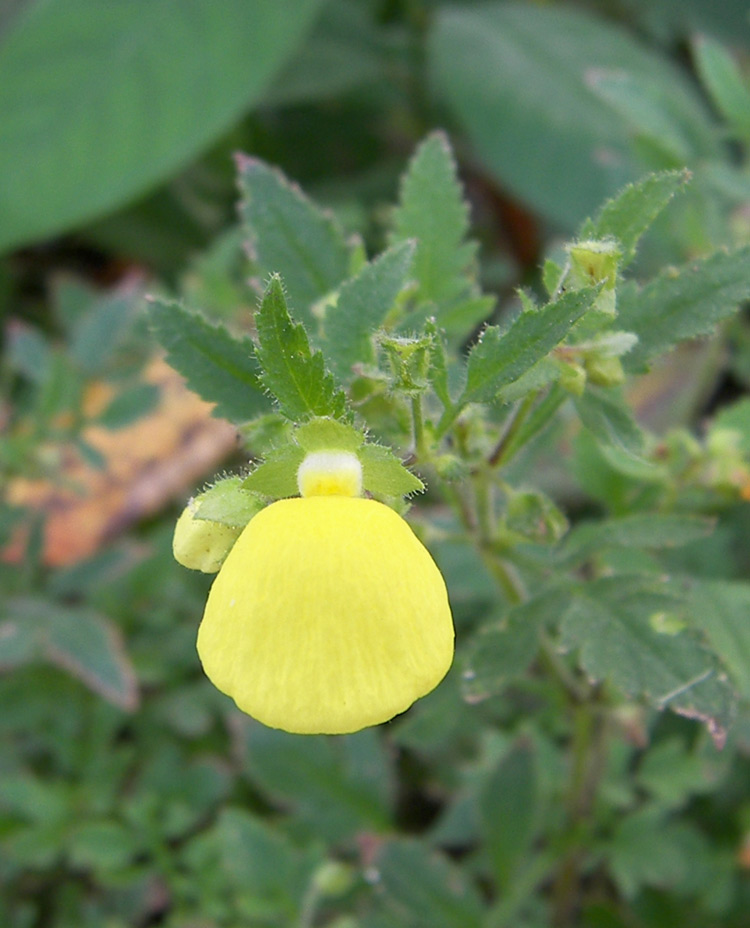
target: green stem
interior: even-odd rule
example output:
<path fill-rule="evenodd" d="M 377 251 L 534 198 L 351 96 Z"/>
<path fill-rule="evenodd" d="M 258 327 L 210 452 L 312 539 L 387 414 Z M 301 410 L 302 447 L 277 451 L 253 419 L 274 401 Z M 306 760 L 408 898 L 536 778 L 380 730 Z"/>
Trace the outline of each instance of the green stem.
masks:
<path fill-rule="evenodd" d="M 480 546 L 480 554 L 484 563 L 505 596 L 512 605 L 518 605 L 526 599 L 526 593 L 520 579 L 504 560 L 498 557 L 496 553 L 485 546 Z"/>
<path fill-rule="evenodd" d="M 488 459 L 489 466 L 493 468 L 499 467 L 502 463 L 512 442 L 532 408 L 538 396 L 538 391 L 528 394 L 518 405 L 514 414 L 495 448 Z"/>
<path fill-rule="evenodd" d="M 550 672 L 562 685 L 574 703 L 583 704 L 590 698 L 591 692 L 586 683 L 578 680 L 555 648 L 553 644 L 543 631 L 540 635 L 541 653 L 541 658 Z"/>
<path fill-rule="evenodd" d="M 450 408 L 446 408 L 436 428 L 435 435 L 436 440 L 441 439 L 448 431 L 466 406 L 459 401 Z"/>
<path fill-rule="evenodd" d="M 413 435 L 415 454 L 419 460 L 424 461 L 426 457 L 426 448 L 422 407 L 422 397 L 420 393 L 412 397 L 411 404 Z"/>
<path fill-rule="evenodd" d="M 580 895 L 580 872 L 591 827 L 590 819 L 599 783 L 605 767 L 608 738 L 607 720 L 594 699 L 598 693 L 594 692 L 589 700 L 577 706 L 574 717 L 571 766 L 566 803 L 568 824 L 567 833 L 574 839 L 560 864 L 552 892 L 552 924 L 557 928 L 573 928 L 578 922 Z"/>

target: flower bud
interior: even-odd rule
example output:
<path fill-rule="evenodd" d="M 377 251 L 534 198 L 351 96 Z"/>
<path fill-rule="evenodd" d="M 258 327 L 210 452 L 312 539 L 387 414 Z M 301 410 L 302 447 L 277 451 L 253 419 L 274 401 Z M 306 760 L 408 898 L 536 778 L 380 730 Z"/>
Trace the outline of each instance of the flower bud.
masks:
<path fill-rule="evenodd" d="M 575 288 L 591 286 L 602 283 L 602 289 L 594 304 L 594 308 L 609 315 L 615 315 L 615 291 L 618 265 L 622 255 L 617 243 L 612 240 L 603 239 L 579 242 L 569 246 L 570 266 L 570 283 Z"/>
<path fill-rule="evenodd" d="M 589 381 L 597 385 L 606 387 L 618 385 L 624 382 L 625 376 L 621 361 L 618 357 L 604 357 L 594 354 L 585 358 L 584 365 Z"/>
<path fill-rule="evenodd" d="M 185 567 L 207 573 L 214 573 L 218 571 L 241 532 L 243 528 L 196 518 L 201 505 L 201 497 L 191 500 L 179 518 L 175 528 L 173 540 L 173 553 L 176 560 Z"/>
<path fill-rule="evenodd" d="M 586 372 L 583 367 L 579 364 L 571 362 L 561 362 L 559 383 L 562 388 L 574 396 L 581 397 L 585 389 L 586 381 Z"/>

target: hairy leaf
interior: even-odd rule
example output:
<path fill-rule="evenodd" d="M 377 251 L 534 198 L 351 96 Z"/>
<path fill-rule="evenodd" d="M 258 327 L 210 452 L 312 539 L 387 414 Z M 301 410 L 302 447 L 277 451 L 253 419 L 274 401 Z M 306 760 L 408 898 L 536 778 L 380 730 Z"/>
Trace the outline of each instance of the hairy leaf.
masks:
<path fill-rule="evenodd" d="M 625 287 L 618 295 L 618 327 L 636 334 L 640 340 L 622 360 L 628 370 L 640 370 L 652 358 L 663 353 L 680 341 L 709 333 L 719 321 L 735 313 L 738 303 L 750 298 L 750 245 L 731 251 L 718 251 L 704 258 L 696 260 L 678 269 L 668 268 L 639 291 L 633 286 Z"/>
<path fill-rule="evenodd" d="M 394 238 L 399 241 L 414 238 L 418 242 L 414 265 L 415 275 L 419 284 L 421 298 L 439 303 L 453 298 L 466 286 L 465 273 L 476 252 L 476 245 L 465 241 L 469 226 L 467 204 L 457 177 L 456 164 L 447 139 L 443 133 L 433 133 L 417 149 L 401 182 L 400 201 L 394 216 Z"/>
<path fill-rule="evenodd" d="M 254 259 L 262 275 L 281 274 L 291 303 L 299 319 L 308 327 L 317 324 L 311 312 L 312 305 L 338 287 L 349 271 L 349 250 L 341 230 L 331 215 L 316 205 L 278 170 L 257 159 L 240 156 L 238 163 L 241 194 L 241 215 Z"/>
<path fill-rule="evenodd" d="M 465 402 L 489 401 L 494 398 L 502 388 L 517 380 L 563 341 L 572 327 L 592 305 L 599 291 L 594 287 L 569 292 L 540 308 L 523 311 L 507 329 L 492 325 L 486 329 L 469 354 L 466 386 L 460 401 Z"/>
<path fill-rule="evenodd" d="M 316 416 L 330 416 L 341 419 L 346 414 L 346 399 L 344 393 L 337 387 L 331 374 L 326 371 L 322 353 L 311 349 L 304 325 L 293 321 L 290 317 L 280 277 L 274 274 L 269 283 L 256 319 L 259 342 L 257 354 L 263 369 L 261 379 L 266 388 L 275 396 L 284 415 L 293 420 L 301 420 Z"/>
<path fill-rule="evenodd" d="M 649 174 L 638 182 L 628 185 L 615 197 L 605 204 L 594 219 L 584 224 L 579 237 L 597 239 L 612 236 L 619 242 L 624 251 L 619 266 L 624 267 L 631 262 L 635 255 L 638 242 L 673 197 L 678 192 L 689 182 L 691 175 L 687 170 Z"/>

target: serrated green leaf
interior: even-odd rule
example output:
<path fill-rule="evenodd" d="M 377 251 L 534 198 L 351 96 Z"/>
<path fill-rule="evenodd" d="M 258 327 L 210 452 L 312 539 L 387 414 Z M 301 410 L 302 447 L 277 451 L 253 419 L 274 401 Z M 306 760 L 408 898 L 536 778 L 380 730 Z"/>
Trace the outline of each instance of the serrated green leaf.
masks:
<path fill-rule="evenodd" d="M 629 697 L 641 696 L 658 709 L 668 708 L 679 714 L 704 721 L 717 744 L 723 743 L 733 712 L 733 695 L 714 658 L 688 630 L 674 632 L 674 624 L 659 621 L 660 617 L 684 612 L 684 602 L 655 577 L 618 576 L 596 580 L 581 587 L 564 615 L 561 628 L 563 645 L 579 649 L 582 667 L 592 680 L 609 680 Z"/>
<path fill-rule="evenodd" d="M 583 424 L 599 442 L 615 447 L 632 455 L 639 456 L 643 448 L 644 435 L 618 390 L 614 388 L 601 388 L 589 386 L 581 397 L 575 399 L 576 408 Z"/>
<path fill-rule="evenodd" d="M 539 650 L 539 632 L 547 625 L 558 622 L 568 605 L 571 594 L 564 587 L 556 586 L 537 595 L 525 602 L 509 609 L 500 619 L 483 626 L 472 641 L 466 659 L 466 668 L 462 677 L 462 690 L 465 698 L 472 703 L 481 701 L 502 691 L 510 681 L 524 675 Z"/>
<path fill-rule="evenodd" d="M 736 63 L 731 55 L 720 43 L 706 35 L 701 35 L 694 40 L 693 47 L 698 72 L 716 107 L 725 117 L 740 137 L 747 139 L 750 135 L 750 91 Z"/>
<path fill-rule="evenodd" d="M 305 456 L 305 450 L 292 444 L 284 448 L 271 452 L 265 457 L 264 461 L 245 478 L 242 484 L 243 489 L 276 499 L 297 496 L 299 492 L 297 480 L 297 471 Z"/>
<path fill-rule="evenodd" d="M 88 608 L 62 606 L 52 601 L 34 597 L 26 597 L 9 601 L 5 612 L 11 621 L 31 626 L 36 630 L 37 656 L 57 665 L 81 681 L 92 690 L 122 709 L 134 710 L 138 703 L 137 682 L 133 668 L 124 648 L 120 633 L 116 626 L 105 617 Z"/>
<path fill-rule="evenodd" d="M 634 286 L 624 287 L 618 295 L 618 328 L 635 333 L 640 340 L 622 360 L 628 370 L 640 370 L 652 358 L 666 351 L 680 341 L 709 333 L 717 323 L 735 312 L 738 304 L 750 297 L 750 245 L 732 251 L 718 251 L 704 258 L 696 260 L 678 269 L 668 268 L 639 291 Z"/>
<path fill-rule="evenodd" d="M 414 257 L 415 245 L 414 241 L 405 241 L 393 246 L 372 262 L 368 264 L 354 277 L 346 281 L 340 288 L 336 302 L 327 309 L 324 324 L 327 341 L 326 354 L 338 376 L 344 379 L 353 377 L 353 366 L 358 363 L 371 364 L 375 362 L 375 351 L 372 338 L 375 332 L 384 322 L 404 285 Z"/>
<path fill-rule="evenodd" d="M 264 504 L 256 495 L 243 488 L 243 477 L 235 476 L 220 481 L 198 496 L 200 505 L 195 514 L 195 519 L 216 522 L 236 528 L 244 527 Z"/>
<path fill-rule="evenodd" d="M 692 623 L 703 630 L 714 649 L 728 669 L 736 686 L 746 698 L 750 698 L 750 623 L 748 619 L 750 612 L 750 583 L 719 581 L 698 581 L 691 588 L 689 599 L 689 610 Z"/>
<path fill-rule="evenodd" d="M 456 165 L 447 137 L 440 131 L 427 137 L 416 150 L 402 179 L 398 206 L 395 212 L 393 237 L 397 241 L 416 239 L 417 247 L 414 263 L 414 272 L 420 288 L 420 298 L 438 303 L 454 298 L 465 286 L 465 275 L 467 267 L 474 257 L 476 245 L 463 242 L 469 228 L 469 210 L 457 177 Z"/>
<path fill-rule="evenodd" d="M 239 178 L 242 197 L 240 210 L 254 259 L 262 275 L 281 274 L 296 316 L 312 331 L 316 322 L 311 311 L 312 305 L 335 289 L 348 276 L 350 255 L 343 233 L 331 215 L 310 201 L 297 186 L 288 181 L 281 172 L 257 159 L 242 156 L 239 162 Z"/>
<path fill-rule="evenodd" d="M 305 329 L 301 323 L 295 323 L 290 317 L 280 277 L 274 274 L 267 287 L 260 308 L 255 316 L 259 342 L 257 356 L 263 369 L 261 379 L 266 388 L 275 396 L 284 415 L 293 420 L 302 420 L 315 416 L 342 418 L 346 412 L 346 396 L 336 385 L 332 375 L 326 371 L 322 354 L 311 349 Z"/>
<path fill-rule="evenodd" d="M 393 241 L 416 240 L 417 245 L 414 263 L 414 275 L 418 285 L 418 299 L 435 314 L 441 326 L 453 333 L 466 334 L 479 322 L 490 314 L 495 298 L 479 293 L 473 268 L 477 246 L 475 242 L 465 240 L 469 229 L 469 208 L 458 180 L 456 164 L 447 137 L 440 131 L 428 136 L 416 150 L 402 179 L 398 206 L 394 214 Z"/>
<path fill-rule="evenodd" d="M 685 545 L 709 536 L 715 527 L 715 520 L 703 517 L 690 515 L 650 513 L 646 514 L 635 513 L 615 519 L 600 522 L 579 524 L 569 534 L 560 548 L 558 559 L 568 567 L 582 563 L 594 554 L 606 548 L 667 548 Z"/>
<path fill-rule="evenodd" d="M 405 913 L 409 924 L 415 928 L 479 928 L 483 923 L 484 909 L 475 888 L 464 879 L 462 872 L 441 855 L 432 852 L 422 843 L 412 840 L 392 840 L 384 843 L 379 850 L 375 863 L 379 877 L 379 886 L 387 902 L 393 906 L 402 918 Z"/>
<path fill-rule="evenodd" d="M 130 0 L 126 3 L 101 3 L 96 0 L 49 0 L 43 3 L 26 3 L 4 36 L 0 54 L 0 110 L 3 114 L 3 143 L 0 155 L 0 248 L 50 237 L 137 198 L 174 175 L 231 128 L 267 89 L 268 83 L 293 52 L 322 4 L 319 0 L 227 0 L 219 7 L 201 0 Z"/>
<path fill-rule="evenodd" d="M 434 318 L 430 318 L 425 322 L 424 333 L 432 338 L 432 343 L 430 349 L 430 383 L 436 395 L 447 410 L 452 404 L 449 388 L 447 351 L 443 332 L 438 326 Z"/>
<path fill-rule="evenodd" d="M 392 451 L 387 447 L 371 444 L 366 444 L 358 451 L 358 456 L 362 465 L 363 477 L 363 485 L 365 489 L 377 496 L 395 498 L 423 490 L 424 486 L 421 480 L 406 468 Z"/>
<path fill-rule="evenodd" d="M 168 362 L 186 379 L 188 386 L 206 400 L 216 404 L 215 414 L 241 423 L 269 410 L 269 401 L 262 388 L 253 344 L 249 338 L 234 338 L 223 326 L 210 324 L 199 315 L 189 312 L 177 303 L 155 299 L 150 304 L 149 313 L 154 332 L 166 351 Z"/>
<path fill-rule="evenodd" d="M 364 434 L 354 427 L 335 419 L 325 418 L 316 418 L 296 429 L 294 435 L 296 441 L 305 452 L 336 450 L 356 452 L 364 442 Z"/>
<path fill-rule="evenodd" d="M 508 890 L 524 859 L 534 835 L 537 812 L 538 797 L 535 754 L 533 742 L 521 737 L 502 757 L 481 788 L 478 799 L 481 831 L 484 837 L 484 845 L 492 863 L 493 873 L 501 889 Z"/>
<path fill-rule="evenodd" d="M 488 327 L 470 352 L 467 367 L 467 383 L 461 399 L 462 403 L 492 400 L 502 388 L 516 381 L 562 342 L 572 327 L 593 304 L 599 292 L 598 288 L 586 288 L 563 294 L 560 298 L 547 304 L 539 309 L 522 312 L 506 329 L 496 326 Z"/>
<path fill-rule="evenodd" d="M 648 175 L 636 183 L 628 185 L 615 197 L 605 203 L 595 218 L 585 224 L 580 233 L 580 238 L 599 238 L 614 237 L 624 249 L 620 264 L 621 269 L 625 267 L 634 259 L 639 240 L 674 196 L 689 182 L 691 175 L 687 170 L 661 172 Z"/>

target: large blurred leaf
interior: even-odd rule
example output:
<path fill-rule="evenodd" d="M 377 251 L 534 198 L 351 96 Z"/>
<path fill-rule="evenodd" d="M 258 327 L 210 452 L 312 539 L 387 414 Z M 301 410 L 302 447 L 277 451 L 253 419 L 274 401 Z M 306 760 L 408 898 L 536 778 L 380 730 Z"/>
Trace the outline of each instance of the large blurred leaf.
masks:
<path fill-rule="evenodd" d="M 712 40 L 705 36 L 699 36 L 694 43 L 694 53 L 697 67 L 703 82 L 709 92 L 716 107 L 740 137 L 746 139 L 750 136 L 750 93 L 742 73 L 729 52 L 719 43 Z"/>
<path fill-rule="evenodd" d="M 321 0 L 225 0 L 221 5 L 205 0 L 133 0 L 103 3 L 98 0 L 52 0 L 30 4 L 14 21 L 0 49 L 0 110 L 3 114 L 0 175 L 0 249 L 47 236 L 118 206 L 159 182 L 209 144 L 258 99 L 275 72 L 286 61 L 319 8 Z"/>
<path fill-rule="evenodd" d="M 381 33 L 374 27 L 371 10 L 364 4 L 356 4 L 346 0 L 328 0 L 318 21 L 300 50 L 282 71 L 265 96 L 265 102 L 273 106 L 286 106 L 324 99 L 343 94 L 374 81 L 382 82 L 385 76 L 385 58 Z"/>
<path fill-rule="evenodd" d="M 620 117 L 594 93 L 588 81 L 597 68 L 607 68 L 637 75 L 667 91 L 681 113 L 700 114 L 700 102 L 677 70 L 634 41 L 623 30 L 585 13 L 566 8 L 516 3 L 490 3 L 474 9 L 448 7 L 438 16 L 430 50 L 435 81 L 467 130 L 482 159 L 505 185 L 549 218 L 570 228 L 637 173 L 626 128 Z"/>

